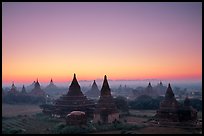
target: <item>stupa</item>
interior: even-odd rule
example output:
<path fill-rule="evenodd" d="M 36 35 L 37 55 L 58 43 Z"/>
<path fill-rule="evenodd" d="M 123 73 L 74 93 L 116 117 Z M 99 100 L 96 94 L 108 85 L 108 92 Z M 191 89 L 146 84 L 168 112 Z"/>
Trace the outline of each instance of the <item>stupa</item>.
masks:
<path fill-rule="evenodd" d="M 166 92 L 164 100 L 160 103 L 160 107 L 158 111 L 157 109 L 157 114 L 155 116 L 158 121 L 163 124 L 171 124 L 176 122 L 177 123 L 181 123 L 189 121 L 193 121 L 192 122 L 196 121 L 197 117 L 197 111 L 190 106 L 190 102 L 188 98 L 185 99 L 183 107 L 180 103 L 179 105 L 178 101 L 175 98 L 174 94 L 170 85 L 171 84 L 169 84 Z"/>
<path fill-rule="evenodd" d="M 30 93 L 31 95 L 40 96 L 45 96 L 45 92 L 42 90 L 40 85 L 38 81 L 38 78 L 36 82 L 35 81 L 35 86 L 34 87 L 31 91 Z"/>
<path fill-rule="evenodd" d="M 94 99 L 98 99 L 100 95 L 100 90 L 99 90 L 97 85 L 95 81 L 95 79 L 92 85 L 91 90 L 87 91 L 85 94 L 86 96 Z"/>
<path fill-rule="evenodd" d="M 144 95 L 148 95 L 152 97 L 158 96 L 157 92 L 154 90 L 150 82 L 149 83 L 147 87 L 146 87 L 144 91 Z"/>
<path fill-rule="evenodd" d="M 21 94 L 25 94 L 23 95 L 27 94 L 26 90 L 24 86 L 24 84 L 22 88 Z"/>
<path fill-rule="evenodd" d="M 45 87 L 44 91 L 49 94 L 53 94 L 57 93 L 57 92 L 59 89 L 54 83 L 52 79 L 51 80 L 49 85 Z"/>
<path fill-rule="evenodd" d="M 81 88 L 76 78 L 76 74 L 74 74 L 74 77 L 70 86 L 67 94 L 62 96 L 54 102 L 54 109 L 55 109 L 53 113 L 51 114 L 59 115 L 63 117 L 64 117 L 69 113 L 73 111 L 80 111 L 85 112 L 87 116 L 93 116 L 93 112 L 94 106 L 95 105 L 92 100 L 88 100 L 86 96 L 82 93 Z"/>
<path fill-rule="evenodd" d="M 11 88 L 8 92 L 8 94 L 13 94 L 17 95 L 18 93 L 18 92 L 15 85 L 14 86 L 14 82 L 13 81 Z"/>
<path fill-rule="evenodd" d="M 108 83 L 107 78 L 107 76 L 105 75 L 101 91 L 100 97 L 96 106 L 96 108 L 94 112 L 94 116 L 93 121 L 95 123 L 101 122 L 102 123 L 112 123 L 114 121 L 119 120 L 119 113 L 115 104 L 113 98 L 111 94 L 111 90 Z"/>

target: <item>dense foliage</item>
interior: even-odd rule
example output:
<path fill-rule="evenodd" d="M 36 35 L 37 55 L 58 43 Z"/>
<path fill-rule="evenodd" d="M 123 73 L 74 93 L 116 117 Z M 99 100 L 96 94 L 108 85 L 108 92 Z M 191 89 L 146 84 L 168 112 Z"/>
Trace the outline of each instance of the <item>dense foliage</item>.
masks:
<path fill-rule="evenodd" d="M 199 111 L 202 111 L 202 100 L 194 98 L 192 99 L 190 99 L 190 105 L 194 108 Z M 183 104 L 183 101 L 180 102 Z"/>
<path fill-rule="evenodd" d="M 165 98 L 161 97 L 153 98 L 149 96 L 145 95 L 142 95 L 140 96 L 136 99 L 132 101 L 129 102 L 129 106 L 131 109 L 146 110 L 155 110 L 159 108 L 160 102 Z"/>
<path fill-rule="evenodd" d="M 160 102 L 165 98 L 163 97 L 161 97 L 153 98 L 149 96 L 145 95 L 142 95 L 136 99 L 132 101 L 130 101 L 128 105 L 129 105 L 130 109 L 145 110 L 154 110 L 159 109 Z M 202 111 L 202 100 L 197 99 L 193 98 L 194 99 L 190 99 L 190 104 L 191 106 L 199 111 Z M 183 104 L 183 99 L 182 101 L 178 101 L 182 106 Z"/>
<path fill-rule="evenodd" d="M 43 97 L 38 96 L 26 95 L 19 95 L 9 94 L 5 96 L 4 96 L 2 101 L 3 103 L 14 104 L 22 103 L 31 104 L 36 104 L 45 103 L 45 98 Z"/>
<path fill-rule="evenodd" d="M 119 97 L 114 98 L 115 103 L 117 108 L 118 109 L 123 112 L 128 112 L 128 102 L 126 98 L 122 96 L 117 96 Z"/>

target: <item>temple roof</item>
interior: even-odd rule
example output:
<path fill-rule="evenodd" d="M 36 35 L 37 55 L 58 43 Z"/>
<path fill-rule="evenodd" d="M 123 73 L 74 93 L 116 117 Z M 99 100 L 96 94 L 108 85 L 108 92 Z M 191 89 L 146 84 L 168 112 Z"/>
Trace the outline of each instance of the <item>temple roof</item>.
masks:
<path fill-rule="evenodd" d="M 98 86 L 97 85 L 94 79 L 94 82 L 93 82 L 91 90 L 99 92 Z"/>
<path fill-rule="evenodd" d="M 49 85 L 45 87 L 45 90 L 57 90 L 58 88 L 54 83 L 52 79 L 52 77 Z"/>
<path fill-rule="evenodd" d="M 105 74 L 104 79 L 101 91 L 101 96 L 111 96 L 111 91 L 107 80 L 107 76 Z"/>
<path fill-rule="evenodd" d="M 84 96 L 82 92 L 79 84 L 78 83 L 77 78 L 76 80 L 76 75 L 75 73 L 71 84 L 69 88 L 69 90 L 67 94 L 69 96 Z"/>
<path fill-rule="evenodd" d="M 38 78 L 37 81 L 35 83 L 35 87 L 31 90 L 31 94 L 37 95 L 41 96 L 45 94 L 46 93 L 42 90 L 38 81 Z"/>
<path fill-rule="evenodd" d="M 40 88 L 40 85 L 37 78 L 37 81 L 35 83 L 35 87 L 33 88 Z"/>
<path fill-rule="evenodd" d="M 165 98 L 174 98 L 174 94 L 170 85 L 170 83 L 169 83 L 165 96 Z"/>
<path fill-rule="evenodd" d="M 17 93 L 17 90 L 14 84 L 14 82 L 12 82 L 12 84 L 11 88 L 9 92 L 13 93 Z"/>
<path fill-rule="evenodd" d="M 148 89 L 152 89 L 152 88 L 150 81 L 147 87 Z"/>
<path fill-rule="evenodd" d="M 27 93 L 25 89 L 24 85 L 23 85 L 21 93 Z"/>

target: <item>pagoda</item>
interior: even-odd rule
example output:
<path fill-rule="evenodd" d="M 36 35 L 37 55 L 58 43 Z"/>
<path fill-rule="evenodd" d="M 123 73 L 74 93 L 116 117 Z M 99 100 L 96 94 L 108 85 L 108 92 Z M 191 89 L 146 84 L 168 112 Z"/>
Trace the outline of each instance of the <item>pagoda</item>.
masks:
<path fill-rule="evenodd" d="M 156 92 L 157 90 L 158 95 L 165 95 L 165 90 L 167 89 L 166 85 L 165 87 L 161 81 L 160 82 L 155 88 Z"/>
<path fill-rule="evenodd" d="M 18 93 L 18 92 L 15 85 L 14 86 L 14 82 L 13 81 L 11 88 L 8 92 L 8 94 L 13 94 L 17 95 Z"/>
<path fill-rule="evenodd" d="M 30 93 L 31 95 L 40 96 L 45 96 L 45 92 L 42 90 L 40 85 L 38 81 L 38 78 L 37 81 L 35 83 L 34 87 L 31 91 Z"/>
<path fill-rule="evenodd" d="M 157 110 L 157 115 L 156 115 L 160 121 L 172 121 L 174 122 L 179 121 L 178 110 L 179 112 L 179 104 L 175 98 L 174 94 L 170 85 L 171 84 L 169 84 L 166 92 L 164 100 L 160 103 L 160 107 L 158 111 Z"/>
<path fill-rule="evenodd" d="M 182 116 L 180 116 L 180 121 L 196 121 L 197 119 L 197 110 L 193 108 L 190 104 L 190 99 L 187 97 L 189 96 L 187 96 L 184 101 L 183 107 L 181 111 L 179 112 L 182 112 Z"/>
<path fill-rule="evenodd" d="M 171 84 L 169 84 L 166 92 L 164 100 L 160 103 L 160 107 L 158 111 L 157 109 L 157 114 L 155 115 L 156 119 L 158 119 L 159 122 L 164 124 L 168 123 L 167 124 L 171 122 L 171 124 L 176 122 L 179 123 L 189 121 L 195 121 L 197 117 L 197 112 L 190 106 L 190 102 L 188 98 L 185 99 L 183 107 L 180 103 L 179 105 L 178 101 L 175 98 L 174 94 L 170 85 Z"/>
<path fill-rule="evenodd" d="M 147 87 L 146 87 L 144 91 L 144 95 L 148 95 L 152 97 L 158 96 L 157 92 L 154 90 L 150 82 L 149 83 Z"/>
<path fill-rule="evenodd" d="M 24 95 L 27 94 L 26 90 L 24 86 L 25 85 L 23 85 L 21 93 L 22 94 Z"/>
<path fill-rule="evenodd" d="M 46 93 L 52 94 L 58 92 L 56 91 L 60 89 L 54 84 L 54 83 L 52 79 L 51 80 L 49 85 L 44 88 L 46 89 L 44 89 Z"/>
<path fill-rule="evenodd" d="M 91 98 L 97 98 L 95 99 L 99 98 L 100 94 L 100 90 L 99 90 L 97 85 L 95 81 L 95 79 L 92 85 L 91 90 L 88 91 L 84 94 L 87 96 Z"/>
<path fill-rule="evenodd" d="M 92 100 L 88 100 L 86 96 L 82 93 L 81 88 L 76 78 L 76 74 L 74 74 L 74 77 L 67 93 L 68 94 L 63 95 L 58 99 L 54 102 L 54 112 L 52 112 L 52 114 L 57 115 L 64 117 L 69 113 L 73 111 L 81 111 L 86 113 L 88 117 L 89 116 L 93 116 L 93 112 L 94 106 L 95 105 Z"/>
<path fill-rule="evenodd" d="M 111 123 L 117 120 L 119 120 L 119 113 L 115 104 L 113 98 L 111 94 L 111 90 L 108 83 L 107 78 L 107 76 L 105 75 L 101 91 L 100 96 L 100 97 L 96 106 L 96 108 L 94 112 L 94 117 L 93 122 L 96 123 L 100 122 L 103 123 Z"/>
<path fill-rule="evenodd" d="M 26 88 L 28 92 L 31 92 L 32 89 L 34 89 L 36 81 L 32 81 L 34 82 L 26 87 Z"/>

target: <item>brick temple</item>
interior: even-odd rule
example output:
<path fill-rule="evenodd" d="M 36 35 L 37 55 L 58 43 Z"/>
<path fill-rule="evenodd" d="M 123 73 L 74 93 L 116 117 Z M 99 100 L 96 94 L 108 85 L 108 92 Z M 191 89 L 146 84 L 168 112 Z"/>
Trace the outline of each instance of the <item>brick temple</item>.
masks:
<path fill-rule="evenodd" d="M 107 78 L 107 76 L 105 75 L 101 91 L 100 97 L 96 106 L 96 108 L 94 112 L 94 116 L 93 121 L 95 123 L 101 122 L 102 123 L 112 123 L 114 121 L 119 120 L 119 113 L 115 104 L 113 98 L 111 94 L 111 90 L 108 83 Z"/>
<path fill-rule="evenodd" d="M 179 123 L 186 122 L 196 122 L 197 118 L 197 111 L 191 106 L 190 105 L 190 99 L 189 101 L 188 97 L 184 100 L 184 104 L 183 105 L 178 102 L 175 97 L 171 87 L 169 83 L 164 100 L 160 103 L 160 107 L 157 111 L 157 114 L 155 116 L 159 123 L 166 123 L 175 122 Z"/>
<path fill-rule="evenodd" d="M 58 99 L 55 101 L 51 111 L 47 111 L 55 115 L 60 115 L 58 116 L 64 117 L 68 114 L 73 111 L 81 111 L 86 113 L 88 117 L 89 116 L 93 116 L 93 112 L 94 106 L 95 105 L 92 100 L 88 100 L 86 96 L 82 93 L 81 88 L 76 78 L 76 74 L 74 74 L 74 77 L 67 93 L 68 94 L 63 95 Z"/>

